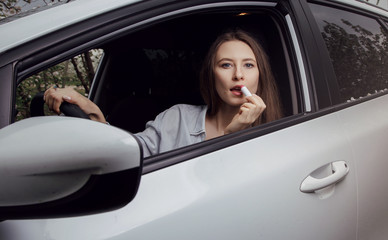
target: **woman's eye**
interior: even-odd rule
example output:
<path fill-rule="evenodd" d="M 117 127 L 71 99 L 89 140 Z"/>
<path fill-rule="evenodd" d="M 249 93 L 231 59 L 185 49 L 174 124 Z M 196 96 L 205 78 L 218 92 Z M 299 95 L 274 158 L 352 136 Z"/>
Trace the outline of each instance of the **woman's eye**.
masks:
<path fill-rule="evenodd" d="M 229 68 L 232 67 L 232 64 L 228 63 L 225 63 L 221 64 L 221 67 L 225 68 Z"/>
<path fill-rule="evenodd" d="M 246 63 L 245 66 L 249 68 L 253 68 L 254 66 L 254 64 L 250 63 Z"/>

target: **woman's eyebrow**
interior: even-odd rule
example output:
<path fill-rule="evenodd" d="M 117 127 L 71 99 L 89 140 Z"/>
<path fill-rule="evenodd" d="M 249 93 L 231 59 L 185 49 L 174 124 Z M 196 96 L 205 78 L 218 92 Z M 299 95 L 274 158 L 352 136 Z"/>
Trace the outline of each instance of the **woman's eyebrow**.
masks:
<path fill-rule="evenodd" d="M 253 58 L 246 58 L 242 60 L 245 61 L 252 61 L 256 62 L 257 61 Z"/>
<path fill-rule="evenodd" d="M 219 63 L 223 61 L 232 61 L 233 63 L 234 59 L 230 58 L 222 58 L 215 63 Z M 252 61 L 256 62 L 257 61 L 253 58 L 245 58 L 241 60 L 244 62 L 248 61 Z"/>
<path fill-rule="evenodd" d="M 234 61 L 234 59 L 230 58 L 221 58 L 221 59 L 216 62 L 218 63 L 222 61 Z M 256 62 L 257 61 L 253 58 L 245 58 L 241 60 L 244 61 L 252 61 Z"/>
<path fill-rule="evenodd" d="M 233 59 L 229 58 L 221 58 L 221 59 L 216 62 L 218 63 L 224 61 L 233 61 Z"/>

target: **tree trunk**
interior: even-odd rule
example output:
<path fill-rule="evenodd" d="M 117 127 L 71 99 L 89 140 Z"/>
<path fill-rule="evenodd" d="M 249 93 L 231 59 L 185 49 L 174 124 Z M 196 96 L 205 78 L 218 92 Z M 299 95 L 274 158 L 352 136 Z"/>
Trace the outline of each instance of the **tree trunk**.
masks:
<path fill-rule="evenodd" d="M 90 52 L 86 52 L 82 55 L 84 56 L 83 61 L 84 59 L 84 65 L 87 72 L 88 77 L 89 81 L 89 85 L 92 82 L 95 74 L 92 61 L 90 56 Z"/>
<path fill-rule="evenodd" d="M 85 90 L 85 93 L 89 93 L 89 85 L 85 80 L 82 75 L 82 74 L 79 70 L 76 60 L 73 58 L 71 58 L 71 61 L 73 65 L 76 72 L 77 76 L 81 82 Z"/>

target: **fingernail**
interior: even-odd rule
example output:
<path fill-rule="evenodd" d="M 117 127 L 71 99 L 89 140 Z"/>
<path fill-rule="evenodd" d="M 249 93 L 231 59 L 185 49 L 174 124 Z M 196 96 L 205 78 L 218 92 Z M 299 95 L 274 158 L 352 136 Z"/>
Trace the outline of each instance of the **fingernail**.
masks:
<path fill-rule="evenodd" d="M 71 97 L 67 96 L 63 96 L 63 99 L 67 100 L 71 100 Z"/>

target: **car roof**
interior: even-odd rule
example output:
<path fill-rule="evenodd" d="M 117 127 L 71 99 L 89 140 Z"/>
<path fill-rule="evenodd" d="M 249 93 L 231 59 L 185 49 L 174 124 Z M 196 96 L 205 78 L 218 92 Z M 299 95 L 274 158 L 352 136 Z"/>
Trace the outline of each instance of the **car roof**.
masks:
<path fill-rule="evenodd" d="M 87 19 L 115 9 L 141 1 L 142 0 L 112 0 L 108 1 L 104 0 L 79 0 L 64 4 L 30 15 L 0 25 L 0 35 L 4 36 L 0 42 L 0 53 L 1 53 L 44 35 L 62 28 L 82 21 Z"/>
<path fill-rule="evenodd" d="M 120 8 L 127 5 L 134 4 L 143 0 L 112 0 L 108 1 L 104 0 L 78 0 L 64 4 L 30 15 L 5 23 L 0 25 L 0 36 L 6 36 L 0 42 L 0 53 L 2 53 L 44 35 L 65 27 L 112 10 Z M 384 9 L 373 5 L 363 1 L 351 0 L 331 0 L 333 1 L 358 7 L 388 17 L 388 12 Z"/>

